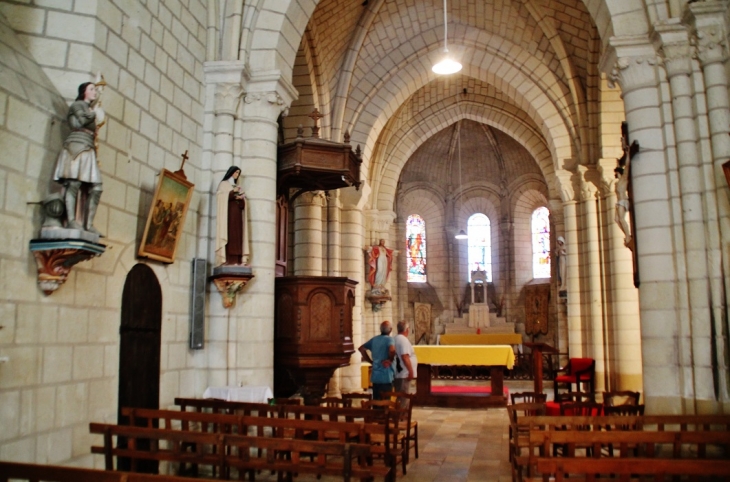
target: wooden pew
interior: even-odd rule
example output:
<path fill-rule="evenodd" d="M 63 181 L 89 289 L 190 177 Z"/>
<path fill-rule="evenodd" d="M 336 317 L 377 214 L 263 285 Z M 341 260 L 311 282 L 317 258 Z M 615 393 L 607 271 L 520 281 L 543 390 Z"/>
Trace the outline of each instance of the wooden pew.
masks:
<path fill-rule="evenodd" d="M 405 475 L 407 462 L 398 443 L 398 421 L 394 416 L 396 412 L 358 408 L 291 405 L 285 405 L 274 407 L 262 404 L 205 399 L 176 398 L 175 403 L 184 411 L 191 409 L 197 411 L 187 413 L 201 413 L 208 411 L 219 413 L 252 413 L 258 410 L 284 419 L 315 420 L 326 420 L 334 422 L 365 422 L 365 430 L 371 440 L 375 434 L 376 438 L 384 439 L 385 443 L 379 446 L 373 447 L 373 451 L 384 458 L 387 464 L 395 469 L 395 463 L 399 457 L 402 462 L 402 470 Z M 380 427 L 387 427 L 384 433 Z"/>
<path fill-rule="evenodd" d="M 533 432 L 578 433 L 580 438 L 576 444 L 585 446 L 589 441 L 589 433 L 607 433 L 628 432 L 633 435 L 639 432 L 672 434 L 680 432 L 697 433 L 699 441 L 710 440 L 702 435 L 710 433 L 730 433 L 730 415 L 653 415 L 648 416 L 527 416 L 518 420 L 516 429 L 523 433 L 529 433 L 532 438 L 526 449 L 527 453 L 523 452 L 524 447 L 513 456 L 512 466 L 514 480 L 521 480 L 524 470 L 530 476 L 534 468 L 538 449 L 547 450 L 544 446 L 544 435 L 532 435 Z M 615 438 L 616 446 L 610 441 L 606 442 L 610 452 L 619 448 L 618 442 Z M 705 446 L 699 443 L 696 449 L 700 451 L 700 457 L 704 456 Z M 690 444 L 692 435 L 682 435 Z M 724 439 L 720 438 L 716 442 L 722 445 Z M 556 435 L 556 437 L 565 437 L 565 435 Z"/>
<path fill-rule="evenodd" d="M 389 467 L 366 466 L 366 461 L 371 457 L 371 447 L 366 444 L 355 444 L 347 442 L 325 442 L 309 440 L 262 437 L 151 428 L 91 423 L 90 432 L 103 434 L 104 445 L 92 447 L 92 453 L 103 453 L 106 470 L 114 470 L 114 457 L 125 457 L 131 459 L 133 470 L 139 460 L 151 460 L 178 463 L 191 463 L 209 467 L 219 473 L 221 479 L 230 479 L 232 467 L 242 475 L 245 471 L 253 481 L 257 470 L 273 470 L 282 473 L 304 473 L 339 476 L 348 481 L 352 478 L 388 477 L 392 472 Z M 126 448 L 114 447 L 113 437 L 125 437 L 129 443 Z M 150 440 L 150 448 L 144 450 L 136 448 L 138 439 Z"/>
<path fill-rule="evenodd" d="M 585 458 L 545 458 L 539 457 L 537 461 L 537 469 L 542 475 L 541 481 L 547 481 L 550 477 L 554 477 L 555 482 L 563 482 L 568 474 L 572 475 L 569 480 L 575 480 L 574 475 L 584 475 L 586 481 L 591 482 L 596 481 L 596 475 L 605 475 L 609 474 L 620 476 L 610 479 L 622 482 L 627 482 L 637 475 L 652 475 L 651 481 L 665 481 L 667 476 L 689 475 L 694 476 L 723 476 L 718 480 L 730 481 L 730 460 L 678 460 L 643 458 L 605 458 L 601 459 Z"/>
<path fill-rule="evenodd" d="M 11 479 L 15 481 L 22 481 L 37 482 L 41 481 L 52 482 L 190 482 L 190 478 L 163 475 L 141 474 L 127 472 L 107 471 L 74 467 L 7 462 L 0 462 L 0 482 L 7 482 Z M 200 478 L 195 481 L 204 482 L 214 480 Z"/>
<path fill-rule="evenodd" d="M 234 433 L 241 435 L 255 434 L 260 437 L 268 432 L 277 437 L 327 441 L 336 440 L 340 442 L 356 441 L 360 443 L 372 444 L 376 439 L 381 443 L 372 447 L 372 454 L 383 458 L 386 464 L 394 470 L 399 457 L 402 462 L 402 471 L 406 473 L 406 466 L 398 439 L 400 410 L 390 411 L 354 409 L 366 421 L 360 422 L 345 422 L 314 419 L 257 417 L 212 413 L 132 408 L 122 408 L 121 413 L 128 417 L 131 425 L 151 428 L 158 427 L 169 430 L 194 430 L 203 432 Z M 308 412 L 317 413 L 319 408 L 325 416 L 328 411 L 340 412 L 341 408 L 287 406 L 287 410 L 304 413 Z M 92 447 L 92 453 L 102 453 L 99 447 Z M 192 460 L 194 474 L 198 464 Z M 96 423 L 92 432 L 98 428 Z M 193 449 L 187 445 L 184 449 Z"/>

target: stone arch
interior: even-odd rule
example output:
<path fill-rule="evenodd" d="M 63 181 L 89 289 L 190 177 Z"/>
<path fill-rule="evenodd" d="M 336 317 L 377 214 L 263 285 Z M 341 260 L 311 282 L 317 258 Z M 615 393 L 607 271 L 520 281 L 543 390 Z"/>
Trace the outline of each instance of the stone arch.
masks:
<path fill-rule="evenodd" d="M 459 47 L 464 48 L 462 74 L 492 85 L 513 101 L 516 106 L 526 112 L 541 129 L 553 155 L 556 166 L 560 159 L 575 157 L 580 150 L 581 141 L 577 133 L 568 88 L 553 72 L 523 49 L 500 38 L 474 29 L 468 29 L 466 36 L 475 39 L 468 45 L 462 43 Z M 371 84 L 363 78 L 363 85 L 354 85 L 351 92 L 357 92 L 358 96 L 352 96 L 346 108 L 347 128 L 352 136 L 352 142 L 362 144 L 365 160 L 369 159 L 379 136 L 387 121 L 400 107 L 404 100 L 432 81 L 436 76 L 431 72 L 430 51 L 433 46 L 426 41 L 436 33 L 429 31 L 414 39 L 414 43 L 429 45 L 413 53 L 416 59 L 409 57 L 396 64 L 387 76 Z M 495 50 L 492 42 L 502 46 Z M 531 69 L 530 64 L 539 66 Z"/>
<path fill-rule="evenodd" d="M 526 119 L 517 116 L 495 102 L 491 107 L 474 104 L 451 105 L 440 109 L 434 109 L 429 116 L 416 123 L 416 127 L 405 126 L 393 135 L 391 144 L 398 146 L 397 150 L 391 152 L 379 163 L 380 169 L 377 176 L 373 174 L 372 197 L 380 210 L 391 210 L 395 196 L 400 173 L 411 155 L 429 138 L 441 130 L 462 119 L 469 119 L 489 125 L 501 130 L 514 138 L 531 154 L 542 170 L 548 186 L 551 186 L 551 197 L 558 197 L 558 192 L 555 188 L 555 183 L 548 180 L 555 177 L 552 159 L 544 140 L 533 125 Z M 411 142 L 402 142 L 407 138 Z"/>

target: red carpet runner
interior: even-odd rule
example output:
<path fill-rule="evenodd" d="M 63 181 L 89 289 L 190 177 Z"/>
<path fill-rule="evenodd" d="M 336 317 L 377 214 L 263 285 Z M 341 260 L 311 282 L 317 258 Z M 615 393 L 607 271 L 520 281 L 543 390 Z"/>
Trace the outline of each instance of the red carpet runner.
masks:
<path fill-rule="evenodd" d="M 436 394 L 453 394 L 476 395 L 487 395 L 491 393 L 491 386 L 455 386 L 452 385 L 448 386 L 431 386 L 431 393 Z M 503 387 L 504 397 L 509 396 L 509 391 L 507 387 Z"/>

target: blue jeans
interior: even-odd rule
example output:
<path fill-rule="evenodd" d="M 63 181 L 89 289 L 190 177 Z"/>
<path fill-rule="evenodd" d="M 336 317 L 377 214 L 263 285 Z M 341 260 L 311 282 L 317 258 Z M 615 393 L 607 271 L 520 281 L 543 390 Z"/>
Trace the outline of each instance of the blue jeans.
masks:
<path fill-rule="evenodd" d="M 392 382 L 390 383 L 372 383 L 373 396 L 373 400 L 381 400 L 388 399 L 381 394 L 387 392 L 393 392 L 393 386 Z"/>

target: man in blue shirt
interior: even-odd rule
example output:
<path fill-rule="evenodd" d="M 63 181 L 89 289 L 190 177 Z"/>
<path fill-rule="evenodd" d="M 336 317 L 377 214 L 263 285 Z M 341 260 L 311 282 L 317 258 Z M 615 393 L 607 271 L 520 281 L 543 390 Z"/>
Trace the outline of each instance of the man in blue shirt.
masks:
<path fill-rule="evenodd" d="M 393 384 L 394 374 L 391 365 L 396 353 L 394 340 L 390 335 L 393 327 L 389 321 L 383 321 L 380 326 L 380 335 L 374 337 L 358 348 L 362 356 L 362 360 L 371 363 L 372 367 L 371 381 L 373 388 L 373 400 L 379 400 L 383 399 L 382 393 L 385 392 L 393 391 Z"/>

